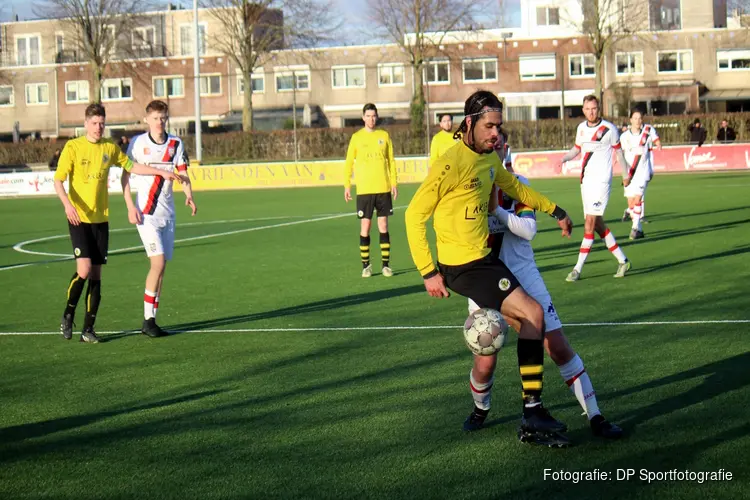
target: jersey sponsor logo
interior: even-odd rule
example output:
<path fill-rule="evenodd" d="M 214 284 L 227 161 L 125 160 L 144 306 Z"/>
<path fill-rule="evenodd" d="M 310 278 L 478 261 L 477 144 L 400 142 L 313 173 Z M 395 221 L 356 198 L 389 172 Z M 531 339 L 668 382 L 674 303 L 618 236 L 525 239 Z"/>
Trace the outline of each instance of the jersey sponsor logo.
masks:
<path fill-rule="evenodd" d="M 102 159 L 104 164 L 108 162 L 110 158 L 108 154 L 104 153 Z"/>
<path fill-rule="evenodd" d="M 500 280 L 498 285 L 501 291 L 506 291 L 510 288 L 511 284 L 510 280 L 506 278 L 503 278 Z"/>
<path fill-rule="evenodd" d="M 468 183 L 463 186 L 464 190 L 469 190 L 477 188 L 483 186 L 482 181 L 478 178 L 480 177 L 476 177 L 471 179 Z"/>
<path fill-rule="evenodd" d="M 478 215 L 484 213 L 488 211 L 488 206 L 489 202 L 487 201 L 475 206 L 472 208 L 468 206 L 465 209 L 465 220 L 476 220 Z"/>

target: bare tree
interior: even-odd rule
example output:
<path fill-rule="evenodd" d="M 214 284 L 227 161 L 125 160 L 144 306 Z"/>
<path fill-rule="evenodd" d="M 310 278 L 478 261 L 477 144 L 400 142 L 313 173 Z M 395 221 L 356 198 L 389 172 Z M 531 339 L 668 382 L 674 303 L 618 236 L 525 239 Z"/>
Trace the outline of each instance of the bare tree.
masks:
<path fill-rule="evenodd" d="M 122 34 L 129 34 L 138 23 L 139 18 L 138 13 L 143 12 L 149 5 L 148 0 L 40 0 L 35 9 L 35 13 L 41 17 L 58 19 L 64 34 L 66 46 L 73 48 L 69 57 L 77 61 L 89 63 L 92 73 L 92 84 L 91 100 L 97 103 L 101 101 L 101 83 L 108 64 L 118 56 L 117 38 Z M 64 58 L 57 62 L 64 62 Z"/>
<path fill-rule="evenodd" d="M 210 0 L 209 14 L 221 24 L 220 33 L 211 38 L 212 45 L 225 54 L 234 62 L 242 76 L 244 84 L 244 93 L 242 123 L 243 131 L 251 131 L 253 127 L 252 76 L 255 69 L 263 65 L 269 58 L 271 52 L 275 50 L 313 47 L 332 39 L 331 34 L 336 32 L 338 25 L 337 18 L 332 0 Z"/>
<path fill-rule="evenodd" d="M 410 109 L 412 131 L 415 137 L 419 136 L 424 129 L 424 115 L 425 101 L 423 72 L 425 64 L 429 58 L 439 53 L 439 47 L 443 42 L 448 32 L 465 27 L 471 26 L 484 2 L 474 2 L 467 0 L 373 0 L 369 5 L 370 20 L 379 28 L 384 36 L 399 46 L 407 56 L 415 78 L 414 92 L 411 100 Z"/>
<path fill-rule="evenodd" d="M 631 2 L 624 2 L 620 0 L 578 0 L 579 11 L 573 12 L 567 11 L 560 14 L 566 22 L 578 31 L 589 38 L 595 60 L 595 93 L 601 101 L 603 92 L 603 84 L 604 62 L 606 56 L 619 41 L 638 33 L 644 33 L 648 28 L 648 12 L 649 4 L 648 0 L 635 0 Z"/>

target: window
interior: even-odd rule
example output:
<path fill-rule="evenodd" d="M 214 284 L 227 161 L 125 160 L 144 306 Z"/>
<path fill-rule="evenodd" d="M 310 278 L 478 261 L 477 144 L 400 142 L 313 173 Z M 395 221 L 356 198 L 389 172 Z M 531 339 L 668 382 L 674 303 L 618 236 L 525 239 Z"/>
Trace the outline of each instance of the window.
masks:
<path fill-rule="evenodd" d="M 677 30 L 681 29 L 681 0 L 649 0 L 649 7 L 650 29 L 654 31 Z"/>
<path fill-rule="evenodd" d="M 154 77 L 153 82 L 153 96 L 156 98 L 173 98 L 184 97 L 184 77 L 180 76 L 170 76 L 168 77 Z"/>
<path fill-rule="evenodd" d="M 399 63 L 378 64 L 378 78 L 379 86 L 403 86 L 405 82 L 405 68 L 403 64 Z"/>
<path fill-rule="evenodd" d="M 556 26 L 560 24 L 559 17 L 559 7 L 550 7 L 545 6 L 541 7 L 537 7 L 536 14 L 537 12 L 537 26 L 549 26 L 554 25 Z"/>
<path fill-rule="evenodd" d="M 200 75 L 200 96 L 212 96 L 221 95 L 222 92 L 221 87 L 221 76 L 217 74 L 215 75 Z"/>
<path fill-rule="evenodd" d="M 286 68 L 282 70 L 275 70 L 276 88 L 277 92 L 290 92 L 294 90 L 310 90 L 310 72 L 306 65 L 303 69 L 296 69 Z"/>
<path fill-rule="evenodd" d="M 424 71 L 424 81 L 428 84 L 446 84 L 450 82 L 450 75 L 449 60 L 433 60 L 425 62 Z"/>
<path fill-rule="evenodd" d="M 750 70 L 750 50 L 721 50 L 717 52 L 718 71 L 745 71 Z"/>
<path fill-rule="evenodd" d="M 65 83 L 65 99 L 66 103 L 88 103 L 89 99 L 89 82 L 84 80 L 79 81 L 70 81 Z"/>
<path fill-rule="evenodd" d="M 556 75 L 556 58 L 554 54 L 549 55 L 533 56 L 521 56 L 519 62 L 519 71 L 521 80 L 555 79 Z"/>
<path fill-rule="evenodd" d="M 569 73 L 571 77 L 590 77 L 595 75 L 595 56 L 592 54 L 576 54 L 569 56 Z"/>
<path fill-rule="evenodd" d="M 64 49 L 64 34 L 62 33 L 56 33 L 55 35 L 56 47 L 56 54 L 60 55 L 63 53 Z"/>
<path fill-rule="evenodd" d="M 693 71 L 692 58 L 692 50 L 679 50 L 675 51 L 657 52 L 658 72 L 661 73 L 689 73 Z"/>
<path fill-rule="evenodd" d="M 14 90 L 13 86 L 9 85 L 2 85 L 0 88 L 0 107 L 9 107 L 14 105 Z"/>
<path fill-rule="evenodd" d="M 507 121 L 527 121 L 531 120 L 531 106 L 511 106 L 506 108 L 504 115 Z"/>
<path fill-rule="evenodd" d="M 193 55 L 193 31 L 194 29 L 192 24 L 184 24 L 180 26 L 180 56 L 188 56 Z M 199 55 L 205 55 L 207 50 L 207 42 L 206 38 L 207 34 L 207 23 L 200 23 L 198 27 L 199 41 Z"/>
<path fill-rule="evenodd" d="M 497 81 L 498 76 L 497 59 L 493 58 L 484 58 L 482 59 L 465 59 L 462 61 L 463 69 L 463 82 L 476 82 Z"/>
<path fill-rule="evenodd" d="M 102 27 L 103 31 L 101 41 L 103 50 L 108 50 L 110 55 L 114 55 L 117 49 L 116 38 L 116 31 L 114 25 L 107 25 Z"/>
<path fill-rule="evenodd" d="M 341 88 L 366 88 L 365 75 L 365 66 L 342 66 L 338 67 L 334 66 L 332 69 L 332 86 L 334 89 Z"/>
<path fill-rule="evenodd" d="M 41 41 L 39 35 L 28 35 L 26 36 L 20 36 L 16 38 L 16 64 L 22 66 L 37 65 L 41 63 Z"/>
<path fill-rule="evenodd" d="M 155 46 L 155 30 L 154 26 L 146 26 L 142 27 L 135 27 L 132 33 L 132 47 L 134 50 L 141 49 L 148 49 Z"/>
<path fill-rule="evenodd" d="M 615 57 L 616 67 L 616 75 L 622 75 L 634 74 L 643 75 L 643 52 L 628 52 L 626 53 L 616 53 Z"/>
<path fill-rule="evenodd" d="M 265 89 L 265 78 L 264 71 L 263 67 L 259 67 L 254 70 L 251 77 L 252 89 L 252 93 L 264 93 Z M 242 74 L 237 69 L 237 82 L 238 92 L 240 95 L 244 94 L 244 78 Z"/>
<path fill-rule="evenodd" d="M 132 78 L 116 78 L 114 79 L 107 79 L 102 81 L 101 92 L 101 97 L 102 101 L 132 100 Z"/>
<path fill-rule="evenodd" d="M 49 87 L 47 83 L 34 83 L 25 85 L 26 97 L 26 105 L 45 105 L 49 104 Z"/>

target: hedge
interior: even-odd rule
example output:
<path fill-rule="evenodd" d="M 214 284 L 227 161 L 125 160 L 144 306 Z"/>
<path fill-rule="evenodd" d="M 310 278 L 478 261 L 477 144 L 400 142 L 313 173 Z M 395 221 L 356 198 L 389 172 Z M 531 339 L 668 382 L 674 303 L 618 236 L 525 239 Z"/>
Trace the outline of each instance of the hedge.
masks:
<path fill-rule="evenodd" d="M 234 132 L 203 135 L 203 163 L 294 160 L 294 138 L 293 131 L 280 131 L 244 133 Z M 572 146 L 575 130 L 581 119 L 566 119 L 565 124 L 565 138 L 562 134 L 563 122 L 558 120 L 518 121 L 508 122 L 503 126 L 509 135 L 509 142 L 515 151 L 534 150 L 566 149 Z M 727 119 L 736 132 L 738 142 L 750 142 L 750 113 L 690 115 L 646 117 L 646 122 L 655 125 L 664 145 L 687 143 L 689 138 L 689 127 L 697 116 L 708 132 L 708 144 L 714 140 L 721 120 Z M 355 128 L 343 129 L 302 129 L 297 132 L 299 159 L 305 160 L 341 158 L 345 156 L 349 140 Z M 56 141 L 37 141 L 19 144 L 0 144 L 0 165 L 25 165 L 37 163 L 47 163 L 56 148 L 62 148 L 66 140 L 60 139 Z M 396 156 L 425 155 L 425 142 L 424 135 L 415 136 L 408 125 L 395 125 L 386 127 L 391 135 Z M 189 154 L 194 157 L 194 137 L 190 136 L 184 138 Z M 613 122 L 618 126 L 626 120 L 620 117 Z"/>

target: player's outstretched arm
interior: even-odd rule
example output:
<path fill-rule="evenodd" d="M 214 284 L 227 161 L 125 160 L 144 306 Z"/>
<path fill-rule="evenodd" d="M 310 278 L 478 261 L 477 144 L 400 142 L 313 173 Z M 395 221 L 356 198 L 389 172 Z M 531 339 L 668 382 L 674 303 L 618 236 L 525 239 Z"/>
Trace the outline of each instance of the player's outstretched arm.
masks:
<path fill-rule="evenodd" d="M 627 186 L 630 181 L 630 175 L 628 167 L 628 164 L 623 151 L 622 148 L 616 148 L 615 151 L 616 157 L 622 171 L 623 185 Z"/>
<path fill-rule="evenodd" d="M 580 153 L 580 148 L 581 147 L 575 146 L 570 150 L 563 156 L 561 160 L 561 164 L 566 162 L 571 161 L 577 157 Z"/>
<path fill-rule="evenodd" d="M 531 210 L 528 211 L 530 215 L 520 216 L 509 212 L 500 207 L 498 207 L 493 214 L 508 230 L 517 236 L 531 242 L 537 233 L 537 227 L 536 220 Z"/>
<path fill-rule="evenodd" d="M 160 176 L 167 180 L 171 180 L 179 183 L 183 181 L 178 175 L 173 172 L 167 171 L 148 166 L 144 164 L 134 162 L 130 170 L 133 173 L 140 175 L 147 175 Z"/>
<path fill-rule="evenodd" d="M 548 199 L 548 198 L 529 187 L 524 185 L 512 174 L 504 169 L 498 169 L 495 180 L 495 184 L 512 198 L 522 203 L 528 207 L 547 213 L 557 219 L 558 226 L 562 229 L 562 236 L 570 237 L 572 233 L 573 224 L 566 211 Z"/>

